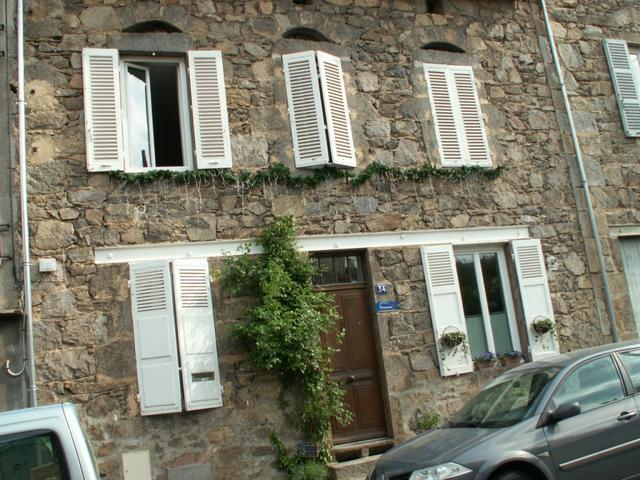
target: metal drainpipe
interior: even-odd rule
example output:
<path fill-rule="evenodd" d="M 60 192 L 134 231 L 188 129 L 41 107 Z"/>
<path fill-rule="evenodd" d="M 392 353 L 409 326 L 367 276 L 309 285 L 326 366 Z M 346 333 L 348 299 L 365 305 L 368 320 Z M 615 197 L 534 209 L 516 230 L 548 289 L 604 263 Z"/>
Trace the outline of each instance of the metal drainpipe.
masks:
<path fill-rule="evenodd" d="M 17 0 L 17 39 L 18 83 L 19 156 L 21 226 L 23 257 L 23 268 L 24 312 L 26 328 L 26 346 L 25 363 L 28 363 L 27 373 L 28 379 L 28 392 L 29 406 L 37 406 L 36 387 L 36 378 L 34 348 L 32 308 L 31 280 L 30 269 L 30 252 L 27 195 L 26 135 L 25 117 L 24 78 L 24 59 L 23 0 Z M 6 365 L 7 370 L 10 374 L 9 364 Z"/>
<path fill-rule="evenodd" d="M 568 120 L 582 187 L 590 221 L 592 231 L 594 238 L 596 251 L 602 278 L 607 310 L 610 321 L 611 331 L 612 337 L 614 342 L 619 341 L 616 319 L 606 268 L 605 259 L 603 253 L 590 194 L 588 181 L 586 177 L 582 155 L 567 91 L 556 47 L 551 25 L 549 18 L 545 0 L 541 0 L 541 5 L 552 55 L 563 98 L 564 105 L 567 115 Z"/>

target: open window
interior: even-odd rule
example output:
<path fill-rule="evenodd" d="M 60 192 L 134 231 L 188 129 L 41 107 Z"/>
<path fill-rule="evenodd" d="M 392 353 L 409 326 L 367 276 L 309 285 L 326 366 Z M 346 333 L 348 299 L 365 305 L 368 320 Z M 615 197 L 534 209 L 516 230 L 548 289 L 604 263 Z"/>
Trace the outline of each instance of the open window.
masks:
<path fill-rule="evenodd" d="M 83 55 L 87 164 L 89 171 L 110 171 L 119 170 L 134 172 L 156 169 L 186 170 L 194 167 L 203 168 L 231 168 L 230 142 L 221 52 L 217 51 L 193 51 L 188 53 L 188 59 L 165 57 L 122 57 L 116 49 L 83 49 Z"/>

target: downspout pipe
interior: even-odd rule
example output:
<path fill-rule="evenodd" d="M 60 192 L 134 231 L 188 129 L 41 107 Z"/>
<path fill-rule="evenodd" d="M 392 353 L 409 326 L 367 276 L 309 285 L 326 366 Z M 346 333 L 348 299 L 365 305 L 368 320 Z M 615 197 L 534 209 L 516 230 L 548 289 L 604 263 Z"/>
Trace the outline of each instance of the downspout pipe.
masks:
<path fill-rule="evenodd" d="M 37 406 L 33 324 L 31 282 L 31 270 L 28 215 L 27 192 L 26 132 L 25 119 L 25 100 L 24 89 L 25 85 L 24 70 L 24 36 L 23 21 L 24 13 L 23 0 L 17 0 L 17 45 L 18 79 L 19 163 L 20 189 L 21 228 L 22 240 L 23 268 L 24 310 L 24 321 L 26 325 L 26 348 L 25 361 L 29 363 L 27 368 L 28 386 L 28 394 L 29 406 Z"/>
<path fill-rule="evenodd" d="M 619 341 L 616 319 L 606 266 L 590 193 L 588 181 L 586 176 L 582 154 L 566 86 L 564 79 L 549 17 L 545 0 L 540 0 L 550 47 L 552 56 L 562 95 L 564 106 L 567 116 L 573 144 L 575 152 L 576 162 L 578 166 L 581 185 L 583 191 L 595 244 L 596 254 L 599 264 L 602 279 L 607 311 L 609 316 L 612 339 L 615 342 Z"/>

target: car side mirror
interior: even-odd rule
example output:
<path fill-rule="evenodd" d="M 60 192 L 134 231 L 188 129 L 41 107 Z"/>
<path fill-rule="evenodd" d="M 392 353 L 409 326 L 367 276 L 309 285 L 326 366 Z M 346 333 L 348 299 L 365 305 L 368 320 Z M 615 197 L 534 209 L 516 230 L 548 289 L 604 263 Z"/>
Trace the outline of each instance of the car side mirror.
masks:
<path fill-rule="evenodd" d="M 570 403 L 563 403 L 554 410 L 543 413 L 538 424 L 539 428 L 555 424 L 563 420 L 580 414 L 581 410 L 579 402 L 574 402 Z"/>

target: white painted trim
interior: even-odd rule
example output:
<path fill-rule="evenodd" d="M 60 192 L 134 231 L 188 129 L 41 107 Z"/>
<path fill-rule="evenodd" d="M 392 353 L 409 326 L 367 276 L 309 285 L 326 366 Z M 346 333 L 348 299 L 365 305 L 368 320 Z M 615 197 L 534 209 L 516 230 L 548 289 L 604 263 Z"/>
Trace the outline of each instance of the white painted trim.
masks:
<path fill-rule="evenodd" d="M 636 225 L 614 225 L 609 228 L 609 236 L 613 238 L 619 237 L 636 236 L 640 236 L 640 225 L 634 224 Z"/>
<path fill-rule="evenodd" d="M 432 245 L 436 244 L 471 245 L 506 243 L 512 240 L 529 238 L 528 226 L 516 226 L 514 227 L 493 227 L 469 229 L 451 229 L 412 231 L 384 232 L 354 234 L 305 236 L 297 237 L 297 242 L 300 249 L 308 252 L 349 250 L 358 249 Z M 95 264 L 126 263 L 140 261 L 161 260 L 187 258 L 206 258 L 243 254 L 252 240 L 228 240 L 205 242 L 192 242 L 152 244 L 112 247 L 100 247 L 95 249 Z M 261 249 L 251 245 L 249 253 L 261 253 Z"/>

